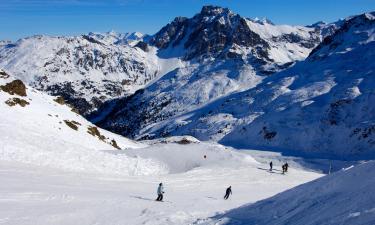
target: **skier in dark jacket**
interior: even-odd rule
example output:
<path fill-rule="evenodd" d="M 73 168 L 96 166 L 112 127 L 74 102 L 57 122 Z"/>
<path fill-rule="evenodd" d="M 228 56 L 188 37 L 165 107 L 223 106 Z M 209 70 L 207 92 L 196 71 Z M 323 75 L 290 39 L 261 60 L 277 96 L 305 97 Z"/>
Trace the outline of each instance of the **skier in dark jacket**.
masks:
<path fill-rule="evenodd" d="M 231 186 L 229 186 L 226 190 L 226 195 L 225 193 L 224 199 L 227 200 L 228 199 L 230 194 L 232 194 Z"/>
<path fill-rule="evenodd" d="M 164 184 L 160 183 L 157 190 L 158 197 L 157 197 L 156 201 L 162 201 L 163 199 L 164 190 L 163 185 Z"/>
<path fill-rule="evenodd" d="M 288 172 L 288 168 L 289 166 L 287 162 L 285 164 L 285 172 Z"/>
<path fill-rule="evenodd" d="M 270 167 L 270 171 L 272 171 L 273 167 L 273 162 L 272 161 L 269 163 Z"/>
<path fill-rule="evenodd" d="M 283 164 L 282 167 L 282 173 L 285 174 L 286 169 L 285 168 L 285 164 Z"/>

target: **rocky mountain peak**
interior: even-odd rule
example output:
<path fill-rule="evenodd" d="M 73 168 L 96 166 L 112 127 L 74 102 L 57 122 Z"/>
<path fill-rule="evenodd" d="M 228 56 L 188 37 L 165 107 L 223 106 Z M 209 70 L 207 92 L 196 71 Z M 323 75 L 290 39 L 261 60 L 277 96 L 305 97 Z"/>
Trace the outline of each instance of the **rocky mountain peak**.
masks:
<path fill-rule="evenodd" d="M 201 11 L 200 14 L 200 15 L 205 16 L 216 16 L 226 14 L 233 14 L 233 13 L 230 9 L 217 6 L 207 5 L 208 6 L 203 6 Z"/>
<path fill-rule="evenodd" d="M 271 47 L 279 44 L 282 42 L 288 42 L 284 45 L 296 45 L 298 53 L 292 52 L 284 58 L 295 58 L 295 55 L 302 54 L 316 46 L 320 40 L 318 31 L 315 31 L 311 28 L 299 28 L 290 26 L 288 29 L 280 28 L 267 19 L 257 19 L 253 20 L 247 19 L 233 12 L 227 8 L 208 5 L 210 6 L 204 6 L 200 12 L 191 18 L 181 17 L 176 18 L 151 37 L 149 44 L 159 48 L 161 55 L 171 55 L 176 56 L 176 54 L 168 54 L 171 52 L 177 53 L 178 56 L 185 60 L 196 60 L 200 61 L 220 59 L 233 59 L 247 62 L 251 61 L 263 65 L 280 61 L 277 59 L 272 59 Z M 284 60 L 283 64 L 289 62 Z M 253 26 L 248 25 L 252 22 Z"/>
<path fill-rule="evenodd" d="M 235 46 L 254 47 L 255 54 L 265 56 L 263 50 L 269 48 L 268 44 L 257 34 L 249 29 L 247 25 L 246 19 L 234 13 L 228 9 L 215 6 L 204 6 L 201 11 L 192 18 L 178 17 L 170 23 L 164 27 L 152 37 L 150 44 L 162 49 L 170 49 L 179 47 L 185 50 L 182 57 L 186 60 L 190 60 L 194 58 L 208 58 L 212 57 L 231 58 L 238 56 L 235 54 L 230 54 L 228 50 Z"/>

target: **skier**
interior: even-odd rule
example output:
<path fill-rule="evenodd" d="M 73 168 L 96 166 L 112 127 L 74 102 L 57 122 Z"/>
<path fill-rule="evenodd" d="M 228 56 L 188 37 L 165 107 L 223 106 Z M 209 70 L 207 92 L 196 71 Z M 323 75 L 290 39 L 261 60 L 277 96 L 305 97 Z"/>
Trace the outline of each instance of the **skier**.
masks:
<path fill-rule="evenodd" d="M 162 201 L 163 199 L 164 190 L 163 185 L 164 184 L 160 183 L 157 190 L 158 197 L 157 197 L 156 201 Z"/>
<path fill-rule="evenodd" d="M 285 174 L 285 164 L 283 164 L 282 167 L 282 174 Z"/>
<path fill-rule="evenodd" d="M 289 171 L 288 170 L 288 168 L 289 166 L 287 162 L 285 164 L 285 172 Z"/>
<path fill-rule="evenodd" d="M 232 194 L 231 186 L 229 186 L 226 190 L 226 195 L 225 193 L 224 199 L 227 200 L 228 199 L 230 194 Z"/>
<path fill-rule="evenodd" d="M 270 167 L 270 171 L 272 171 L 273 166 L 273 162 L 272 161 L 269 163 Z"/>

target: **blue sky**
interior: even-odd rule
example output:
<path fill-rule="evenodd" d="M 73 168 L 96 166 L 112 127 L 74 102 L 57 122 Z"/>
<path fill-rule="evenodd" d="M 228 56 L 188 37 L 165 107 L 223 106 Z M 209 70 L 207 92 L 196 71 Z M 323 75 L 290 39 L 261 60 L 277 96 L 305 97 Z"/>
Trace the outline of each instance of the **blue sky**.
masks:
<path fill-rule="evenodd" d="M 266 17 L 277 24 L 293 24 L 304 25 L 313 23 L 320 20 L 331 22 L 347 16 L 375 10 L 375 0 L 267 0 L 152 0 L 0 0 L 0 40 L 15 40 L 19 38 L 36 34 L 59 35 L 75 35 L 91 32 L 103 32 L 113 30 L 121 32 L 139 31 L 143 33 L 153 34 L 177 16 L 185 16 L 190 17 L 199 12 L 202 6 L 210 4 L 228 7 L 243 16 L 253 18 L 257 17 L 261 18 Z"/>

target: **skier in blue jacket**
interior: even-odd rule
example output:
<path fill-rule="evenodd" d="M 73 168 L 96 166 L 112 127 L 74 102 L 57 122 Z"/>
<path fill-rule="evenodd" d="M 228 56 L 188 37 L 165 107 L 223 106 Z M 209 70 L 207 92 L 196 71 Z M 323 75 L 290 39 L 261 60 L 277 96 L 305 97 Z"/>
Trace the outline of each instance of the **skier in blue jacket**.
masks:
<path fill-rule="evenodd" d="M 157 197 L 156 201 L 162 201 L 163 199 L 164 190 L 163 185 L 164 184 L 160 183 L 157 190 L 158 197 Z"/>

